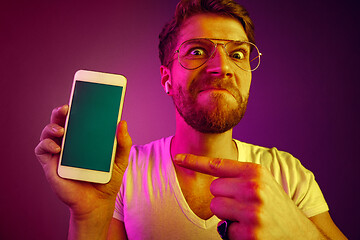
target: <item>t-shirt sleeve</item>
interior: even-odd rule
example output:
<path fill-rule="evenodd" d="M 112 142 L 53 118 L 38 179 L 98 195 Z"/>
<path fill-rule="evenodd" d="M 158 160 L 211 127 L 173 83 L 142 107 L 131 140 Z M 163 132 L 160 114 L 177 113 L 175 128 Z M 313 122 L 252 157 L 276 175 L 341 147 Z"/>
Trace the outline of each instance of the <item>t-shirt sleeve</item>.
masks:
<path fill-rule="evenodd" d="M 272 152 L 274 158 L 277 159 L 271 169 L 276 180 L 283 188 L 296 205 L 307 217 L 311 217 L 330 210 L 328 206 L 318 184 L 315 180 L 314 174 L 303 166 L 298 159 L 297 159 L 290 154 L 285 152 L 279 151 L 273 147 Z"/>
<path fill-rule="evenodd" d="M 117 195 L 115 202 L 115 209 L 113 214 L 113 218 L 115 218 L 123 222 L 124 222 L 124 213 L 123 194 L 123 185 L 121 185 L 120 190 Z"/>
<path fill-rule="evenodd" d="M 298 164 L 297 168 L 297 172 L 293 173 L 296 177 L 298 181 L 292 184 L 292 188 L 294 188 L 292 198 L 295 203 L 302 211 L 307 217 L 311 217 L 327 211 L 329 211 L 329 209 L 321 190 L 318 184 L 315 179 L 314 174 L 301 165 L 299 161 L 296 159 Z"/>
<path fill-rule="evenodd" d="M 329 209 L 324 197 L 321 191 L 319 186 L 315 180 L 314 176 L 311 172 L 311 179 L 308 184 L 308 190 L 301 200 L 300 198 L 298 202 L 300 203 L 298 205 L 302 210 L 307 217 L 311 217 L 319 214 L 325 212 L 329 211 Z"/>
<path fill-rule="evenodd" d="M 125 195 L 125 191 L 126 189 L 128 172 L 132 162 L 132 157 L 136 151 L 133 149 L 135 149 L 134 146 L 133 146 L 130 151 L 129 158 L 129 163 L 128 167 L 125 172 L 123 177 L 121 186 L 117 195 L 115 202 L 115 207 L 113 215 L 113 218 L 115 218 L 123 222 L 124 222 L 124 205 L 127 205 L 125 204 L 124 203 Z"/>

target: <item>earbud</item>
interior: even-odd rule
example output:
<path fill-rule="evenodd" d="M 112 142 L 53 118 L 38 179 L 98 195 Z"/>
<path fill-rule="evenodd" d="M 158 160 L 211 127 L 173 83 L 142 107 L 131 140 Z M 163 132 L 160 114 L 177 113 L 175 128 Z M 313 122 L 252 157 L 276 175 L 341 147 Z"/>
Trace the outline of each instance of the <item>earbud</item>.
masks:
<path fill-rule="evenodd" d="M 169 90 L 169 89 L 171 85 L 170 81 L 169 80 L 165 82 L 165 90 L 168 95 L 170 93 Z"/>

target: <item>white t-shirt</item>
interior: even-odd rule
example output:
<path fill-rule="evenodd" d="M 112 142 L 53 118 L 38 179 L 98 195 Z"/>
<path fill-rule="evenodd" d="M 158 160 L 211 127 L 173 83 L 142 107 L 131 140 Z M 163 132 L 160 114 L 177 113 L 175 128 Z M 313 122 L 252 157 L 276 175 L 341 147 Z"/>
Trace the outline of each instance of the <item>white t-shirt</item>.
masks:
<path fill-rule="evenodd" d="M 170 145 L 172 137 L 167 137 L 142 146 L 134 146 L 130 153 L 129 164 L 124 176 L 123 183 L 117 196 L 114 214 L 114 218 L 124 222 L 127 234 L 129 239 L 221 239 L 216 229 L 219 220 L 215 215 L 206 220 L 201 219 L 191 210 L 182 193 L 170 155 Z M 275 179 L 298 207 L 308 217 L 328 211 L 328 207 L 313 174 L 302 166 L 298 160 L 288 153 L 279 151 L 275 148 L 270 149 L 249 144 L 234 140 L 238 149 L 238 160 L 242 162 L 250 162 L 263 165 L 272 173 Z"/>

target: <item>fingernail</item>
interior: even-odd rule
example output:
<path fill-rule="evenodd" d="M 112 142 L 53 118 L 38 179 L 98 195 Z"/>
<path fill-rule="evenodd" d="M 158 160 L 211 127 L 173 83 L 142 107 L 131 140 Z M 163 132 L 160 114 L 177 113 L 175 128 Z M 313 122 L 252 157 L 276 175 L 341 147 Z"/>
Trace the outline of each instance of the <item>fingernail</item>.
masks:
<path fill-rule="evenodd" d="M 58 126 L 56 127 L 52 127 L 52 131 L 55 133 L 56 133 L 62 129 L 62 128 Z"/>
<path fill-rule="evenodd" d="M 125 129 L 127 133 L 128 131 L 128 126 L 126 121 L 124 121 L 124 131 Z"/>
<path fill-rule="evenodd" d="M 50 143 L 51 148 L 55 151 L 57 152 L 60 151 L 61 148 L 55 143 L 51 142 L 53 143 Z"/>
<path fill-rule="evenodd" d="M 122 121 L 121 124 L 121 128 L 122 126 L 121 132 L 124 136 L 128 136 L 129 135 L 128 132 L 128 126 L 126 121 Z"/>
<path fill-rule="evenodd" d="M 185 154 L 178 154 L 174 157 L 174 161 L 177 163 L 181 163 L 185 160 L 186 156 Z"/>
<path fill-rule="evenodd" d="M 69 105 L 64 105 L 59 107 L 58 106 L 57 111 L 59 111 L 64 108 L 66 108 L 67 110 L 68 106 Z"/>

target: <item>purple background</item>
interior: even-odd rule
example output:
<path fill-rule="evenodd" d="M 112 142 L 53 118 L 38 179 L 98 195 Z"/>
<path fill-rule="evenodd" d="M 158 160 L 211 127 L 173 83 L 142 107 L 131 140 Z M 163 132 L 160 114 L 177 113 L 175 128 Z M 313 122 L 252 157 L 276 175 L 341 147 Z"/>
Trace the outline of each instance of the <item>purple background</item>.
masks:
<path fill-rule="evenodd" d="M 37 145 L 42 128 L 48 123 L 52 108 L 68 102 L 73 75 L 78 68 L 125 74 L 128 79 L 128 89 L 125 100 L 123 119 L 128 121 L 130 133 L 135 144 L 142 144 L 174 133 L 174 109 L 171 101 L 164 92 L 160 84 L 159 64 L 157 48 L 158 41 L 157 37 L 163 25 L 172 16 L 177 0 L 137 1 L 44 1 L 9 1 L 1 6 L 0 20 L 1 38 L 0 58 L 1 108 L 1 147 L 0 201 L 1 205 L 0 224 L 0 239 L 66 239 L 69 213 L 66 206 L 59 201 L 47 183 L 41 167 L 34 156 L 33 149 Z M 358 170 L 360 166 L 356 152 L 359 148 L 359 47 L 359 19 L 354 1 L 319 1 L 315 0 L 293 1 L 244 0 L 240 2 L 247 7 L 256 25 L 257 44 L 263 53 L 262 64 L 254 74 L 247 115 L 234 131 L 235 138 L 267 147 L 275 146 L 298 157 L 306 167 L 313 171 L 330 207 L 333 219 L 346 235 L 353 239 L 359 238 L 358 221 L 359 183 Z"/>

